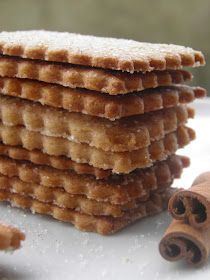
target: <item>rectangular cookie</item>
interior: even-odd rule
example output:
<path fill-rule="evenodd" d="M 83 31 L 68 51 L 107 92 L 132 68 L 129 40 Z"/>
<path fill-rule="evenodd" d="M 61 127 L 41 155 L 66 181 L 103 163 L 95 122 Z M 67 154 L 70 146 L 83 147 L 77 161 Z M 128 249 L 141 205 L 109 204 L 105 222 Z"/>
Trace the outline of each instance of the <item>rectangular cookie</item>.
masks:
<path fill-rule="evenodd" d="M 45 136 L 62 137 L 74 142 L 81 143 L 86 143 L 89 145 L 105 151 L 120 152 L 135 150 L 149 146 L 152 142 L 162 139 L 167 134 L 176 130 L 178 126 L 186 124 L 188 118 L 192 116 L 192 109 L 189 111 L 184 105 L 166 109 L 144 115 L 120 119 L 112 122 L 106 119 L 90 116 L 78 113 L 71 113 L 46 106 L 41 105 L 11 97 L 6 97 L 2 96 L 0 104 L 0 119 L 4 126 L 15 126 L 22 125 L 28 130 L 38 132 Z"/>
<path fill-rule="evenodd" d="M 113 204 L 125 204 L 142 197 L 146 195 L 148 191 L 153 191 L 169 185 L 172 183 L 174 178 L 180 178 L 183 169 L 189 165 L 189 160 L 185 158 L 174 155 L 162 162 L 158 162 L 151 167 L 143 170 L 141 169 L 135 171 L 127 175 L 114 175 L 105 180 L 95 180 L 94 176 L 86 175 L 79 175 L 72 171 L 67 172 L 44 166 L 35 165 L 28 162 L 17 161 L 1 156 L 0 159 L 0 173 L 11 178 L 17 177 L 22 181 L 31 184 L 36 184 L 52 188 L 61 188 L 71 195 L 83 195 L 90 199 L 91 199 L 101 202 L 105 202 Z"/>
<path fill-rule="evenodd" d="M 71 223 L 78 229 L 83 231 L 87 231 L 96 232 L 104 235 L 111 234 L 125 227 L 131 223 L 142 218 L 156 214 L 166 209 L 167 207 L 168 201 L 175 190 L 173 188 L 169 188 L 164 192 L 159 194 L 155 194 L 151 196 L 150 200 L 146 201 L 147 202 L 141 204 L 140 207 L 130 211 L 127 211 L 122 217 L 116 218 L 109 216 L 94 216 L 81 213 L 77 211 L 71 210 L 65 208 L 61 208 L 53 204 L 48 203 L 44 203 L 26 196 L 8 192 L 0 189 L 0 201 L 7 201 L 14 206 L 25 209 L 30 209 L 33 213 L 37 213 L 49 215 L 58 220 Z"/>
<path fill-rule="evenodd" d="M 0 32 L 0 53 L 6 55 L 19 56 L 24 58 L 37 59 L 85 65 L 104 68 L 126 71 L 133 73 L 135 71 L 146 71 L 172 69 L 179 69 L 185 66 L 199 66 L 205 64 L 204 56 L 201 52 L 181 46 L 175 45 L 145 43 L 132 40 L 108 38 L 76 34 L 38 30 L 36 31 L 27 31 L 5 32 Z"/>
<path fill-rule="evenodd" d="M 71 194 L 67 192 L 62 188 L 52 187 L 48 187 L 33 183 L 27 183 L 21 180 L 17 177 L 10 177 L 4 176 L 0 173 L 0 190 L 3 190 L 33 198 L 41 202 L 46 203 L 52 203 L 58 207 L 71 209 L 83 213 L 90 215 L 105 216 L 120 217 L 124 215 L 126 211 L 133 209 L 138 208 L 142 202 L 147 201 L 150 197 L 152 193 L 162 192 L 166 190 L 166 188 L 170 187 L 173 180 L 169 184 L 168 182 L 163 185 L 158 185 L 156 190 L 154 191 L 145 188 L 145 192 L 142 192 L 142 196 L 137 199 L 132 200 L 125 204 L 112 204 L 108 202 L 99 201 L 87 198 L 85 195 Z"/>
<path fill-rule="evenodd" d="M 11 146 L 3 144 L 0 141 L 0 155 L 8 156 L 9 157 L 13 159 L 20 160 L 26 160 L 39 165 L 45 165 L 50 166 L 57 169 L 64 170 L 73 170 L 78 174 L 87 174 L 95 176 L 96 179 L 103 179 L 108 177 L 112 174 L 112 170 L 106 170 L 94 167 L 90 165 L 83 163 L 78 163 L 64 156 L 54 156 L 43 153 L 41 151 L 37 150 L 30 151 L 26 149 L 19 146 Z"/>
<path fill-rule="evenodd" d="M 29 161 L 35 164 L 42 165 L 46 165 L 52 167 L 56 169 L 65 170 L 72 170 L 78 174 L 85 174 L 92 175 L 97 179 L 103 179 L 107 178 L 112 175 L 112 171 L 110 170 L 105 170 L 93 167 L 93 166 L 86 164 L 82 164 L 75 162 L 68 158 L 64 156 L 50 156 L 39 151 L 38 150 L 30 151 L 21 147 L 17 146 L 11 146 L 5 145 L 0 143 L 0 155 L 3 155 L 9 157 L 13 159 L 25 161 Z M 189 162 L 187 162 L 185 167 L 189 166 Z"/>
<path fill-rule="evenodd" d="M 83 88 L 100 92 L 112 95 L 124 94 L 137 91 L 141 91 L 148 88 L 155 88 L 161 86 L 167 86 L 175 84 L 181 84 L 192 79 L 192 74 L 185 70 L 173 70 L 157 71 L 142 73 L 136 73 L 132 74 L 124 72 L 112 71 L 96 68 L 92 68 L 80 66 L 42 61 L 36 61 L 14 57 L 10 57 L 0 56 L 0 76 L 14 78 L 24 78 L 42 81 L 44 82 L 57 84 L 72 88 Z"/>
<path fill-rule="evenodd" d="M 150 89 L 135 93 L 116 97 L 116 96 L 105 95 L 98 92 L 82 89 L 73 89 L 57 85 L 32 80 L 12 78 L 0 77 L 0 93 L 6 95 L 12 96 L 38 102 L 44 105 L 48 105 L 52 107 L 65 109 L 71 112 L 77 112 L 93 116 L 96 116 L 109 119 L 113 121 L 120 118 L 134 115 L 138 115 L 159 110 L 164 108 L 168 108 L 192 102 L 197 98 L 201 98 L 206 96 L 206 90 L 200 87 L 190 87 L 185 85 L 169 86 Z"/>
<path fill-rule="evenodd" d="M 21 241 L 25 240 L 25 234 L 18 229 L 18 228 L 8 225 L 1 223 L 0 224 L 0 250 L 15 250 L 21 247 Z"/>
<path fill-rule="evenodd" d="M 113 173 L 128 173 L 138 168 L 150 167 L 156 160 L 164 160 L 170 155 L 176 152 L 178 148 L 181 148 L 190 143 L 195 137 L 195 131 L 189 128 L 180 125 L 176 131 L 168 134 L 161 140 L 152 142 L 150 146 L 130 152 L 106 152 L 102 150 L 91 147 L 86 144 L 71 142 L 64 138 L 60 138 L 44 136 L 37 132 L 31 132 L 22 127 L 10 127 L 0 124 L 0 140 L 6 145 L 17 146 L 19 145 L 28 150 L 39 150 L 49 155 L 59 156 L 64 155 L 79 163 L 87 163 L 95 167 L 105 169 L 111 169 Z"/>

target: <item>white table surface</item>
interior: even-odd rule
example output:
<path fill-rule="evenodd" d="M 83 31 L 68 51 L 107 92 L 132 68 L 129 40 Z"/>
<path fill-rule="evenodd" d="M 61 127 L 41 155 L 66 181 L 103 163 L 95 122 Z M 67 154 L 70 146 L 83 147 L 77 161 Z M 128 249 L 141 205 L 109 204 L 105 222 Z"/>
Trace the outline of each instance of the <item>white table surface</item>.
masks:
<path fill-rule="evenodd" d="M 170 263 L 161 258 L 158 251 L 158 243 L 162 236 L 170 221 L 170 217 L 166 212 L 154 217 L 140 221 L 120 232 L 112 236 L 105 237 L 92 233 L 88 233 L 80 232 L 72 226 L 41 215 L 34 215 L 26 211 L 12 208 L 7 204 L 0 203 L 0 219 L 5 222 L 17 225 L 26 232 L 26 240 L 23 244 L 22 248 L 12 254 L 8 253 L 0 252 L 0 279 L 32 280 L 87 279 L 107 279 L 111 280 L 136 279 L 194 279 L 209 279 L 210 275 L 210 263 L 199 269 L 188 268 L 184 263 Z M 181 179 L 175 181 L 174 185 L 180 187 L 189 187 L 195 176 L 204 171 L 210 170 L 210 99 L 198 101 L 194 105 L 197 110 L 197 117 L 188 124 L 197 130 L 197 140 L 180 152 L 180 154 L 191 156 L 191 167 L 185 170 Z"/>

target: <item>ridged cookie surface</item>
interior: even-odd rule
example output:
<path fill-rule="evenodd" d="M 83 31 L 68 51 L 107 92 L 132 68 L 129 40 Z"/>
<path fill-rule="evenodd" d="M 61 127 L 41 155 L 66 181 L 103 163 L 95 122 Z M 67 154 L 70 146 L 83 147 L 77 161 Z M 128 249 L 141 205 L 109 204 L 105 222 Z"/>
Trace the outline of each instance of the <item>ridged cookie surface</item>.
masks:
<path fill-rule="evenodd" d="M 186 106 L 180 106 L 166 109 L 153 113 L 111 121 L 101 118 L 86 115 L 78 113 L 72 113 L 30 102 L 11 97 L 6 97 L 2 96 L 0 104 L 0 119 L 5 126 L 15 126 L 22 125 L 28 130 L 38 132 L 45 136 L 62 137 L 74 142 L 81 143 L 86 143 L 91 146 L 105 151 L 122 152 L 135 150 L 149 146 L 151 142 L 159 140 L 167 134 L 176 130 L 181 125 L 185 125 L 189 117 L 192 117 L 192 109 L 188 110 Z"/>
<path fill-rule="evenodd" d="M 140 197 L 129 202 L 125 204 L 120 205 L 112 204 L 108 202 L 99 201 L 87 198 L 86 195 L 70 194 L 61 188 L 56 188 L 48 187 L 36 184 L 23 182 L 17 177 L 10 177 L 4 176 L 0 174 L 0 190 L 4 190 L 13 193 L 19 194 L 33 198 L 44 203 L 52 203 L 62 208 L 66 208 L 81 212 L 89 215 L 106 216 L 121 217 L 126 211 L 137 208 L 141 205 L 142 202 L 147 201 L 152 193 L 161 192 L 165 191 L 169 186 L 170 188 L 171 183 L 167 183 L 161 186 L 162 185 L 157 186 L 157 190 L 153 191 L 145 189 L 145 193 Z"/>
<path fill-rule="evenodd" d="M 49 155 L 58 156 L 65 156 L 70 158 L 70 159 L 79 163 L 87 163 L 95 167 L 105 169 L 111 169 L 113 173 L 128 173 L 138 168 L 150 167 L 155 161 L 164 160 L 170 155 L 175 153 L 179 149 L 190 143 L 195 137 L 195 132 L 191 129 L 180 125 L 176 131 L 168 134 L 161 140 L 152 142 L 150 146 L 129 152 L 106 152 L 100 149 L 95 148 L 83 143 L 75 143 L 63 138 L 44 136 L 37 132 L 31 132 L 20 126 L 11 127 L 0 124 L 0 139 L 4 144 L 14 146 L 21 146 L 26 149 L 31 150 L 38 150 Z"/>
<path fill-rule="evenodd" d="M 96 68 L 92 68 L 81 66 L 61 64 L 50 62 L 29 60 L 15 57 L 9 57 L 0 56 L 0 76 L 4 77 L 23 78 L 31 79 L 60 85 L 72 88 L 83 88 L 101 92 L 112 95 L 124 94 L 136 91 L 141 91 L 148 88 L 155 88 L 161 86 L 167 86 L 175 84 L 181 84 L 192 79 L 192 74 L 185 70 L 173 70 L 157 71 L 142 73 L 136 73 L 132 74 L 123 72 L 107 70 Z"/>
<path fill-rule="evenodd" d="M 118 119 L 129 116 L 138 115 L 158 110 L 192 102 L 197 98 L 201 98 L 206 96 L 206 90 L 200 87 L 192 87 L 181 85 L 155 88 L 142 91 L 127 95 L 115 96 L 105 95 L 98 92 L 82 89 L 73 89 L 57 85 L 50 84 L 33 80 L 10 78 L 0 77 L 0 93 L 6 95 L 12 96 L 41 103 L 43 105 L 48 105 L 52 107 L 65 109 L 71 112 L 79 112 L 84 114 L 106 118 L 112 120 Z"/>
<path fill-rule="evenodd" d="M 27 31 L 5 32 L 0 32 L 0 52 L 3 54 L 27 58 L 70 63 L 126 71 L 133 73 L 135 71 L 146 71 L 170 69 L 179 69 L 185 66 L 199 66 L 205 63 L 204 58 L 202 53 L 186 47 L 169 44 L 155 44 L 123 39 L 107 38 L 77 34 L 56 32 L 39 30 Z"/>
<path fill-rule="evenodd" d="M 133 210 L 126 212 L 122 217 L 116 218 L 109 216 L 94 216 L 81 213 L 77 211 L 59 207 L 54 204 L 46 203 L 41 202 L 32 198 L 18 194 L 7 192 L 9 191 L 0 190 L 0 201 L 7 201 L 14 206 L 19 207 L 25 209 L 30 209 L 34 213 L 49 215 L 60 221 L 72 223 L 77 229 L 84 231 L 96 232 L 104 235 L 111 234 L 125 227 L 131 223 L 139 219 L 159 213 L 167 208 L 168 201 L 174 192 L 175 190 L 169 187 L 166 192 L 161 193 L 152 195 L 150 199 L 142 204 L 137 208 Z"/>
<path fill-rule="evenodd" d="M 144 197 L 151 191 L 168 187 L 172 184 L 174 178 L 179 178 L 184 168 L 189 165 L 188 159 L 178 156 L 174 155 L 162 162 L 158 162 L 151 167 L 143 170 L 139 169 L 134 172 L 127 175 L 116 175 L 112 176 L 107 180 L 95 180 L 94 176 L 86 175 L 79 175 L 72 171 L 68 172 L 60 171 L 50 167 L 34 165 L 28 162 L 15 161 L 6 157 L 0 157 L 0 172 L 1 174 L 10 178 L 18 178 L 24 182 L 29 183 L 29 189 L 34 185 L 41 185 L 46 187 L 55 189 L 60 188 L 71 195 L 82 195 L 90 199 L 101 202 L 105 202 L 117 205 L 123 205 L 140 198 Z"/>
<path fill-rule="evenodd" d="M 30 151 L 26 149 L 19 146 L 11 146 L 0 143 L 0 155 L 1 155 L 7 156 L 13 159 L 20 160 L 26 160 L 39 165 L 45 165 L 53 167 L 57 169 L 64 170 L 73 170 L 78 174 L 87 174 L 95 176 L 96 179 L 101 179 L 109 177 L 112 173 L 111 170 L 106 170 L 94 167 L 90 165 L 83 163 L 78 163 L 64 156 L 54 156 L 46 154 L 38 150 L 36 150 Z"/>

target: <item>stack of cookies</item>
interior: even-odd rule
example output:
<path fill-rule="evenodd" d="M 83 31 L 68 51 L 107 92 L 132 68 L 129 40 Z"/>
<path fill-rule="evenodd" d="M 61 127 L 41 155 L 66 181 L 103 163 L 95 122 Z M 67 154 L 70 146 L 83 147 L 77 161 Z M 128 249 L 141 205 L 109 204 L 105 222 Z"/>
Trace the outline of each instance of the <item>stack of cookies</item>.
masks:
<path fill-rule="evenodd" d="M 180 177 L 183 168 L 189 166 L 189 159 L 175 154 L 177 150 L 190 143 L 195 137 L 194 131 L 186 125 L 188 119 L 194 116 L 194 111 L 185 105 L 195 99 L 205 96 L 205 90 L 199 87 L 190 87 L 183 84 L 192 78 L 191 73 L 181 69 L 186 66 L 199 66 L 205 64 L 203 54 L 190 48 L 172 45 L 140 43 L 135 41 L 87 36 L 75 34 L 40 31 L 0 32 L 0 141 L 0 200 L 9 202 L 17 207 L 28 208 L 35 212 L 50 215 L 59 220 L 69 222 L 81 230 L 92 231 L 102 234 L 109 234 L 117 231 L 138 219 L 155 214 L 165 209 L 173 190 L 171 186 L 174 179 Z"/>

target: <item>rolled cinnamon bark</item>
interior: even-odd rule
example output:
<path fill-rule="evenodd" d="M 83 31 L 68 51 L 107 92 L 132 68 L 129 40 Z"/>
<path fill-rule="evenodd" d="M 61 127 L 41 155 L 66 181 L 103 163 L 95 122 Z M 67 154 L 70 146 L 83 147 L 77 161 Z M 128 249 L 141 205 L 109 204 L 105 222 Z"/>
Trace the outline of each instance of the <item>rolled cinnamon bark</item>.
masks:
<path fill-rule="evenodd" d="M 210 171 L 206 172 L 205 172 L 196 177 L 197 178 L 193 181 L 192 186 L 197 185 L 202 183 L 207 182 L 209 181 L 210 183 Z"/>
<path fill-rule="evenodd" d="M 187 190 L 182 190 L 174 194 L 170 199 L 168 207 L 169 211 L 173 217 L 178 220 L 182 220 L 188 223 L 193 227 L 205 229 L 210 227 L 210 172 L 206 172 L 197 177 L 190 188 Z"/>
<path fill-rule="evenodd" d="M 173 220 L 169 227 L 165 233 L 159 245 L 159 250 L 162 257 L 169 261 L 176 261 L 184 259 L 190 264 L 194 266 L 198 266 L 204 264 L 207 260 L 209 256 L 210 250 L 210 228 L 206 229 L 200 229 L 191 227 L 189 224 L 186 224 L 182 221 L 177 220 Z"/>

